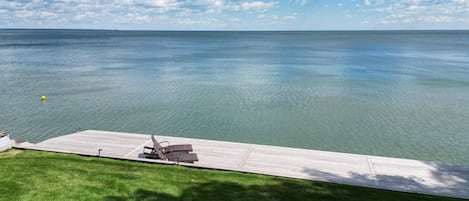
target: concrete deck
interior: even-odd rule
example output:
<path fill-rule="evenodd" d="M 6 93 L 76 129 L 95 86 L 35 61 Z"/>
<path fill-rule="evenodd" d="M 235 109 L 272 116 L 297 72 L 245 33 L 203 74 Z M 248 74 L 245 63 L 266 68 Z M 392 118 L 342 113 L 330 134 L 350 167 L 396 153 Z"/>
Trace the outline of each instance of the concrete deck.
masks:
<path fill-rule="evenodd" d="M 156 136 L 159 141 L 168 141 L 172 144 L 192 144 L 194 151 L 199 157 L 199 162 L 192 164 L 180 163 L 180 165 L 254 173 L 311 180 L 323 181 L 392 190 L 454 197 L 469 199 L 469 166 L 447 164 L 414 160 L 353 154 L 261 145 L 164 136 Z M 174 162 L 161 161 L 142 158 L 143 146 L 153 146 L 149 135 L 88 130 L 54 138 L 32 145 L 14 145 L 18 148 L 23 148 L 94 156 L 98 155 L 98 149 L 102 149 L 101 156 L 103 157 L 159 163 L 174 164 Z"/>

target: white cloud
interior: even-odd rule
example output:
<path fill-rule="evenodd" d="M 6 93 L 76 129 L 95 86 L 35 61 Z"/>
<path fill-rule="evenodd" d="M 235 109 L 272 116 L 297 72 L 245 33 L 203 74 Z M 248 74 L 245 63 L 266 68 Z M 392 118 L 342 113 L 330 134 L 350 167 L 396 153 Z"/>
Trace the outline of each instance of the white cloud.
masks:
<path fill-rule="evenodd" d="M 35 14 L 34 13 L 33 11 L 16 11 L 15 13 L 15 17 L 16 16 L 20 18 L 26 18 L 31 17 Z"/>
<path fill-rule="evenodd" d="M 300 4 L 302 6 L 303 6 L 309 3 L 309 0 L 294 0 L 294 2 Z"/>
<path fill-rule="evenodd" d="M 44 18 L 50 18 L 57 17 L 57 14 L 51 12 L 45 11 L 41 12 L 39 15 L 39 17 Z"/>
<path fill-rule="evenodd" d="M 180 4 L 179 3 L 178 8 L 184 10 L 197 13 L 202 12 L 206 12 L 210 13 L 214 12 L 218 12 L 224 9 L 224 4 L 223 0 L 179 0 Z"/>
<path fill-rule="evenodd" d="M 21 5 L 23 4 L 19 2 L 9 1 L 2 1 L 1 3 L 0 1 L 0 6 L 6 8 L 15 8 L 23 6 Z"/>
<path fill-rule="evenodd" d="M 242 2 L 239 6 L 235 6 L 235 10 L 249 11 L 252 10 L 256 11 L 263 12 L 269 9 L 274 7 L 277 3 L 278 2 L 268 2 L 258 1 L 254 1 L 252 2 Z"/>
<path fill-rule="evenodd" d="M 149 4 L 150 5 L 159 7 L 166 8 L 170 9 L 175 8 L 178 6 L 179 2 L 175 0 L 151 0 L 147 1 L 142 1 Z M 132 3 L 138 3 L 138 1 L 136 1 Z"/>
<path fill-rule="evenodd" d="M 467 21 L 469 14 L 469 0 L 400 0 L 383 7 L 377 8 L 374 10 L 388 15 L 381 20 L 381 24 L 414 23 L 454 23 Z"/>
<path fill-rule="evenodd" d="M 154 16 L 153 19 L 156 20 L 165 20 L 170 19 L 170 17 L 163 15 L 159 15 L 161 16 Z"/>
<path fill-rule="evenodd" d="M 193 17 L 199 17 L 205 14 L 209 15 L 212 13 L 216 14 L 230 12 L 254 12 L 263 13 L 274 7 L 279 3 L 273 0 L 165 0 L 24 0 L 18 1 L 0 0 L 0 19 L 4 22 L 17 22 L 28 26 L 31 25 L 47 24 L 50 22 L 59 22 L 71 26 L 86 26 L 87 24 L 98 23 L 108 26 L 116 27 L 125 26 L 132 26 L 132 23 L 143 24 L 183 24 L 197 24 L 201 25 L 204 22 L 217 23 L 213 26 L 218 26 L 223 23 L 206 20 L 194 20 Z M 169 15 L 172 17 L 164 20 L 168 22 L 162 22 L 161 15 Z M 216 19 L 222 19 L 220 18 L 217 15 Z M 231 19 L 227 16 L 226 20 Z M 185 20 L 187 18 L 193 21 Z"/>
<path fill-rule="evenodd" d="M 278 16 L 276 15 L 267 15 L 261 14 L 257 16 L 257 18 L 262 19 L 266 19 L 277 20 L 278 18 Z"/>
<path fill-rule="evenodd" d="M 469 0 L 454 0 L 455 3 L 462 4 L 469 4 Z"/>
<path fill-rule="evenodd" d="M 453 17 L 445 16 L 424 16 L 417 18 L 417 21 L 421 21 L 430 23 L 437 22 L 435 23 L 446 22 L 453 22 L 455 19 Z"/>
<path fill-rule="evenodd" d="M 283 20 L 295 20 L 297 15 L 297 13 L 293 13 L 292 15 L 285 16 L 284 15 Z"/>
<path fill-rule="evenodd" d="M 363 0 L 363 5 L 367 6 L 376 5 L 380 5 L 384 3 L 386 1 L 382 0 Z M 411 1 L 413 0 L 409 0 Z M 354 0 L 353 2 L 355 2 Z"/>
<path fill-rule="evenodd" d="M 220 12 L 226 9 L 232 10 L 224 4 L 224 0 L 42 0 L 16 1 L 10 1 L 0 0 L 0 10 L 5 10 L 0 13 L 0 17 L 4 22 L 8 21 L 21 23 L 29 25 L 34 24 L 46 24 L 52 20 L 59 21 L 63 24 L 74 25 L 78 26 L 82 24 L 102 23 L 111 26 L 128 25 L 134 23 L 160 23 L 162 14 L 169 14 L 173 17 L 169 21 L 174 22 L 181 17 L 186 17 L 193 14 L 214 13 Z M 271 5 L 267 2 L 266 5 Z"/>
<path fill-rule="evenodd" d="M 97 15 L 95 13 L 91 12 L 84 12 L 82 13 L 81 13 L 75 16 L 74 17 L 75 20 L 82 20 L 86 18 L 93 18 Z"/>

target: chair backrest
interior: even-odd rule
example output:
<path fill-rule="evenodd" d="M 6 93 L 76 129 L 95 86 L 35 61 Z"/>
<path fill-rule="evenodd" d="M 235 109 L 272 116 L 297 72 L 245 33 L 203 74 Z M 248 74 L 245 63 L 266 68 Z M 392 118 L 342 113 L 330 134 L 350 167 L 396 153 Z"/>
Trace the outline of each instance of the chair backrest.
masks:
<path fill-rule="evenodd" d="M 151 137 L 151 138 L 153 142 L 154 146 L 155 149 L 162 150 L 163 148 L 158 142 L 154 136 L 153 134 Z"/>
<path fill-rule="evenodd" d="M 153 134 L 151 137 L 151 138 L 154 144 L 154 150 L 162 160 L 166 160 L 168 159 L 162 152 L 163 147 L 160 145 L 154 136 Z"/>

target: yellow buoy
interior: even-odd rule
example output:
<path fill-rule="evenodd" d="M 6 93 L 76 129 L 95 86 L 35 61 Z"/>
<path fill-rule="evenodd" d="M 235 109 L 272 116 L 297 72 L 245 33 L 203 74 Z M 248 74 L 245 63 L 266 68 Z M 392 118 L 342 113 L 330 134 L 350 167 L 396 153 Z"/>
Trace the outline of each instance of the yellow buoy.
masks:
<path fill-rule="evenodd" d="M 41 100 L 44 101 L 46 101 L 46 96 L 41 96 Z"/>

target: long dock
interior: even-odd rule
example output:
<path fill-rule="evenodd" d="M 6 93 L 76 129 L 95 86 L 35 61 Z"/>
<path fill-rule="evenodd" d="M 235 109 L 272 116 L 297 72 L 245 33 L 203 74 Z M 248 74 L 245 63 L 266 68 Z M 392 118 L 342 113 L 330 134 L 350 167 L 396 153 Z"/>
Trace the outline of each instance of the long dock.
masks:
<path fill-rule="evenodd" d="M 179 163 L 179 165 L 253 173 L 336 183 L 415 193 L 445 196 L 469 199 L 469 166 L 405 159 L 333 152 L 252 144 L 208 140 L 165 136 L 156 136 L 159 141 L 168 141 L 172 144 L 192 144 L 194 152 L 198 154 L 199 160 L 193 164 L 185 163 Z M 40 150 L 93 156 L 97 156 L 120 159 L 169 164 L 175 164 L 175 162 L 147 159 L 142 156 L 143 146 L 153 146 L 149 134 L 137 134 L 90 130 L 84 131 L 54 138 L 35 144 L 16 144 L 16 148 Z"/>

